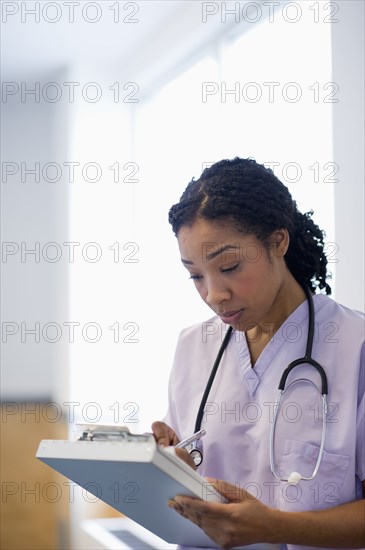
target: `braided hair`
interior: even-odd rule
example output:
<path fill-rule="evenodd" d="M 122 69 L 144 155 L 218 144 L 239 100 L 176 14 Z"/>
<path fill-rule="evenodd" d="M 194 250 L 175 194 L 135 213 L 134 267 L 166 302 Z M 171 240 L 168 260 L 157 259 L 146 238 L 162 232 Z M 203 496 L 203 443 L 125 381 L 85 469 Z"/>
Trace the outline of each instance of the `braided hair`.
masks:
<path fill-rule="evenodd" d="M 311 290 L 324 289 L 327 294 L 331 294 L 331 289 L 327 282 L 327 260 L 324 250 L 324 233 L 312 220 L 313 211 L 302 214 L 298 209 L 287 188 L 274 174 L 272 170 L 267 168 L 250 158 L 246 159 L 236 157 L 232 160 L 222 160 L 205 169 L 198 180 L 192 179 L 186 188 L 178 203 L 172 206 L 169 212 L 169 221 L 176 236 L 182 226 L 191 226 L 197 218 L 217 223 L 229 221 L 237 230 L 245 234 L 254 234 L 267 248 L 270 234 L 279 229 L 287 229 L 291 242 L 285 257 L 286 265 L 296 280 L 302 285 L 308 285 Z"/>

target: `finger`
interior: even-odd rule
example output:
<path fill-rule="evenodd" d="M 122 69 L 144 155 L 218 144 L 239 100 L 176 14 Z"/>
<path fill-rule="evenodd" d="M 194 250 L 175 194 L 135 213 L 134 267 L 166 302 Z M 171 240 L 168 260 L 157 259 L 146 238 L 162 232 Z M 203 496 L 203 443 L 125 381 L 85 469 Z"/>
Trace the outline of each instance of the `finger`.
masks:
<path fill-rule="evenodd" d="M 247 500 L 256 501 L 255 497 L 245 490 L 240 488 L 239 484 L 233 485 L 225 481 L 207 477 L 205 479 L 214 486 L 215 489 L 225 498 L 230 502 L 241 502 Z"/>
<path fill-rule="evenodd" d="M 201 528 L 202 528 L 203 518 L 202 514 L 200 512 L 196 512 L 185 508 L 176 503 L 175 500 L 169 500 L 168 502 L 168 506 L 173 509 L 177 512 L 183 517 L 191 521 L 197 525 Z"/>
<path fill-rule="evenodd" d="M 166 423 L 160 421 L 156 421 L 152 424 L 151 428 L 157 444 L 164 446 L 176 445 L 180 441 L 173 429 L 169 427 Z"/>
<path fill-rule="evenodd" d="M 194 509 L 191 507 L 183 506 L 177 503 L 175 499 L 168 502 L 168 506 L 178 512 L 181 516 L 195 524 L 200 528 L 205 531 L 208 536 L 213 540 L 219 543 L 219 536 L 221 533 L 223 522 L 228 510 L 226 505 L 219 510 L 215 509 L 214 505 L 209 507 L 209 511 L 201 509 Z M 190 499 L 194 501 L 194 505 L 200 502 L 195 499 Z"/>
<path fill-rule="evenodd" d="M 175 505 L 175 509 L 182 511 L 189 516 L 189 519 L 198 515 L 201 517 L 219 517 L 222 512 L 222 504 L 216 503 L 207 502 L 197 498 L 188 497 L 179 495 L 176 495 L 172 501 Z"/>
<path fill-rule="evenodd" d="M 164 423 L 160 421 L 155 421 L 154 423 L 153 421 L 151 428 L 157 444 L 166 446 L 170 445 L 169 436 L 168 426 Z"/>
<path fill-rule="evenodd" d="M 230 548 L 237 545 L 228 543 L 226 537 L 228 529 L 231 525 L 230 518 L 232 505 L 228 504 L 207 503 L 198 499 L 182 496 L 176 496 L 173 500 L 169 501 L 168 505 L 176 510 L 180 515 L 194 523 L 199 527 L 214 541 L 222 548 Z"/>
<path fill-rule="evenodd" d="M 175 448 L 175 452 L 178 457 L 188 464 L 191 468 L 195 470 L 196 468 L 195 464 L 190 454 L 185 449 L 179 448 Z"/>

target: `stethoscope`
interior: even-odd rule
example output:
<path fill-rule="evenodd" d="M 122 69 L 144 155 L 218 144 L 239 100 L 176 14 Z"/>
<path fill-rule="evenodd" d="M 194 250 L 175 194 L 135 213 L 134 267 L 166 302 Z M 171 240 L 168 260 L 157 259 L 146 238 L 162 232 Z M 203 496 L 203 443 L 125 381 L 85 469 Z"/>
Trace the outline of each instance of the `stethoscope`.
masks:
<path fill-rule="evenodd" d="M 312 353 L 314 334 L 314 307 L 313 298 L 310 289 L 305 285 L 303 285 L 307 300 L 309 312 L 309 318 L 307 342 L 306 349 L 304 357 L 294 360 L 287 366 L 282 375 L 278 387 L 279 393 L 274 406 L 274 415 L 270 435 L 270 465 L 271 471 L 276 479 L 294 484 L 298 484 L 300 480 L 310 481 L 317 475 L 322 458 L 326 432 L 328 386 L 326 373 L 321 365 L 312 358 Z M 294 381 L 286 387 L 285 386 L 288 375 L 294 368 L 303 364 L 308 364 L 313 367 L 319 372 L 321 379 L 322 413 L 322 428 L 320 448 L 315 466 L 312 474 L 308 477 L 304 476 L 297 472 L 293 472 L 287 477 L 282 477 L 278 475 L 275 466 L 275 453 L 274 449 L 276 425 L 281 401 L 284 393 L 291 385 L 299 381 L 299 379 Z M 228 344 L 233 330 L 231 325 L 227 331 L 216 358 L 200 404 L 195 423 L 194 433 L 199 432 L 201 425 L 207 400 L 218 368 L 223 354 Z M 197 468 L 203 462 L 203 455 L 202 450 L 197 447 L 197 442 L 193 442 L 190 453 Z M 312 380 L 304 379 L 312 384 L 316 387 Z"/>

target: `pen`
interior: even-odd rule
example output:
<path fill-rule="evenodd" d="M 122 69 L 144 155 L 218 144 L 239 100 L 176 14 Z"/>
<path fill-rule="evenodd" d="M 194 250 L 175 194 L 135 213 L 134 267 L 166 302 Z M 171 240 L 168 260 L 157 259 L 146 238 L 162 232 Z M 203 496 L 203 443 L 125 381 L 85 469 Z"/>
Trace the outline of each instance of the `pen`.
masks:
<path fill-rule="evenodd" d="M 205 429 L 201 429 L 201 430 L 197 432 L 191 436 L 185 439 L 178 443 L 175 447 L 178 448 L 184 448 L 195 441 L 198 440 L 205 435 L 206 435 L 206 431 Z"/>

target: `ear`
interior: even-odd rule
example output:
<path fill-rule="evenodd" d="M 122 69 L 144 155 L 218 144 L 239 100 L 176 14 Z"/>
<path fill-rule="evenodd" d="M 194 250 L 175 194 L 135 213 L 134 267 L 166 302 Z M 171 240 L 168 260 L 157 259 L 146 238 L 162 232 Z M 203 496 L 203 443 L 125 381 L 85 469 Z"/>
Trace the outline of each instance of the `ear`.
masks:
<path fill-rule="evenodd" d="M 269 238 L 269 245 L 271 257 L 284 257 L 288 249 L 290 240 L 289 235 L 287 229 L 278 229 L 271 234 Z"/>

